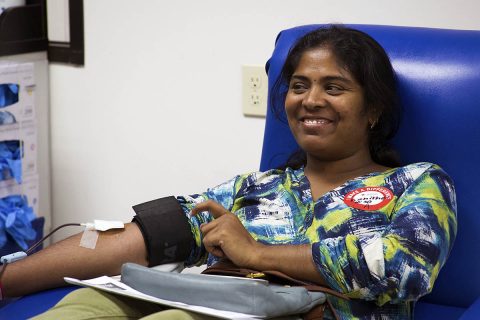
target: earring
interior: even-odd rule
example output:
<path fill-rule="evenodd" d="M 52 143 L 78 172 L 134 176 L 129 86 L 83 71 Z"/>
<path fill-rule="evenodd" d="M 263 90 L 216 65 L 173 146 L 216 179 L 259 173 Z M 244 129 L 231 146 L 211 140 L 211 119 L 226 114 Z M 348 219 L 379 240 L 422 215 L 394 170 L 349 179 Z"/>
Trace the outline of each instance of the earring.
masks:
<path fill-rule="evenodd" d="M 377 120 L 376 120 L 372 122 L 370 126 L 371 131 L 376 125 L 377 123 Z"/>

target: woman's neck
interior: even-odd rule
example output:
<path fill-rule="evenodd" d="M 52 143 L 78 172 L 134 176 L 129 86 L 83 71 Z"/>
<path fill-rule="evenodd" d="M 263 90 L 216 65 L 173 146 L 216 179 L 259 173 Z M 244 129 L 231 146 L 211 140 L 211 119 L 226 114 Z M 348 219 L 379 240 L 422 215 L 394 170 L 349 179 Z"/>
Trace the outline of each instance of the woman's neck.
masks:
<path fill-rule="evenodd" d="M 309 179 L 313 200 L 317 199 L 327 192 L 343 184 L 348 180 L 374 172 L 381 172 L 389 169 L 374 162 L 369 155 L 359 155 L 333 161 L 322 160 L 307 154 L 307 163 L 305 167 L 305 175 Z"/>

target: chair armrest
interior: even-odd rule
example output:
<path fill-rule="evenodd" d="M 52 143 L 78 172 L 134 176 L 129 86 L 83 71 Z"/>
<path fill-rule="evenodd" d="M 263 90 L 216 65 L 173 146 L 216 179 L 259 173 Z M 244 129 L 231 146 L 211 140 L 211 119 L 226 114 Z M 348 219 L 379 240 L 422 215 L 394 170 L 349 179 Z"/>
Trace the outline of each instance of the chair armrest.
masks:
<path fill-rule="evenodd" d="M 476 301 L 463 313 L 459 320 L 469 320 L 480 319 L 480 297 L 478 297 Z"/>

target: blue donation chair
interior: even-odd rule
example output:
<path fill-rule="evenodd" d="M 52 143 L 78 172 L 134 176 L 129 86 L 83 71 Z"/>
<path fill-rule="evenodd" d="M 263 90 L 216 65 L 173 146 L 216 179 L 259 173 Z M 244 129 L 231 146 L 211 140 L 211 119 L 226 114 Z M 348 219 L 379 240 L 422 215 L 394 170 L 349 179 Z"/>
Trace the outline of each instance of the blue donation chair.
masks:
<path fill-rule="evenodd" d="M 480 31 L 465 31 L 404 27 L 361 25 L 351 25 L 375 38 L 386 50 L 390 57 L 398 78 L 399 89 L 404 115 L 402 125 L 394 143 L 405 164 L 424 161 L 437 163 L 449 173 L 455 182 L 458 206 L 458 236 L 448 261 L 440 273 L 432 292 L 415 305 L 415 319 L 480 319 L 480 255 L 478 249 L 480 237 L 480 193 L 480 172 L 478 167 L 480 163 L 480 92 Z M 276 167 L 283 163 L 297 146 L 286 123 L 279 120 L 268 108 L 261 165 L 261 171 Z M 270 90 L 278 77 L 289 50 L 294 42 L 307 32 L 319 27 L 319 25 L 307 25 L 283 31 L 278 35 L 273 55 L 266 65 Z"/>
<path fill-rule="evenodd" d="M 480 164 L 480 127 L 476 125 L 480 118 L 480 32 L 402 27 L 356 25 L 355 27 L 373 36 L 388 52 L 398 75 L 400 92 L 404 111 L 404 119 L 395 143 L 405 163 L 424 161 L 438 163 L 453 177 L 457 191 L 459 227 L 456 243 L 447 263 L 440 273 L 432 293 L 416 304 L 415 319 L 480 319 L 480 256 L 477 251 L 480 229 L 480 216 L 476 213 L 480 205 L 480 188 L 475 186 L 480 182 L 480 174 L 476 167 Z M 281 165 L 295 148 L 296 144 L 286 124 L 278 120 L 269 108 L 267 116 L 261 165 L 261 171 Z M 44 311 L 54 304 L 64 295 L 75 288 L 70 287 L 46 291 L 21 298 L 0 309 L 0 319 L 23 319 Z M 266 67 L 268 72 L 270 89 L 278 76 L 289 49 L 298 37 L 320 26 L 311 25 L 285 30 L 279 34 L 273 54 Z"/>

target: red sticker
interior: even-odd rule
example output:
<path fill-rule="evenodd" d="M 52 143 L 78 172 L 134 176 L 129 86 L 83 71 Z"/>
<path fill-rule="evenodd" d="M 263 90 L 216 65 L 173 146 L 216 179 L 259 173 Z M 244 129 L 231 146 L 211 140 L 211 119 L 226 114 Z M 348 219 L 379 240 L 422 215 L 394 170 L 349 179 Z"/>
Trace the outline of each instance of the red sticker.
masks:
<path fill-rule="evenodd" d="M 393 193 L 390 189 L 383 187 L 364 187 L 353 190 L 344 196 L 344 202 L 350 207 L 366 211 L 373 211 L 382 208 L 388 204 L 393 198 Z"/>

